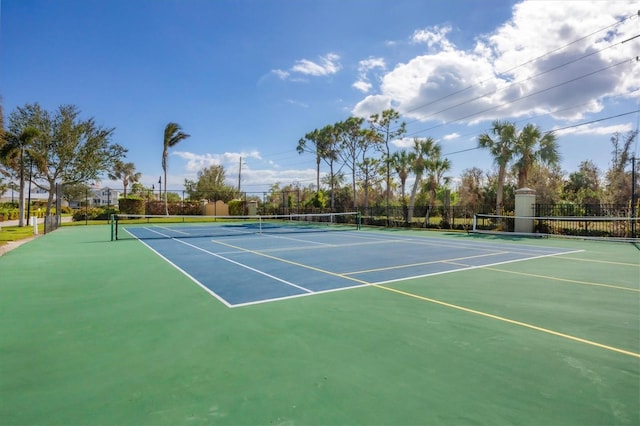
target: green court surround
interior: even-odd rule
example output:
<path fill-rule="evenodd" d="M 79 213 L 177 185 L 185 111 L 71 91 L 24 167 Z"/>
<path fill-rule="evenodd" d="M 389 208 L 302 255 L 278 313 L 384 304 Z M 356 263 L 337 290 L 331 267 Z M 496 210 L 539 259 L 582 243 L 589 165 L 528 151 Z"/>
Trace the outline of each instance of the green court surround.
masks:
<path fill-rule="evenodd" d="M 631 244 L 565 240 L 509 239 L 522 244 L 566 247 L 585 251 L 503 265 L 400 282 L 387 285 L 403 292 L 510 319 L 628 351 L 628 355 L 375 287 L 363 288 L 232 309 L 226 307 L 137 241 L 110 242 L 108 226 L 64 227 L 0 257 L 0 424 L 116 424 L 139 425 L 180 424 L 565 424 L 569 425 L 640 424 L 640 250 Z M 428 233 L 449 240 L 505 241 L 496 237 Z M 595 286 L 594 282 L 632 290 Z"/>

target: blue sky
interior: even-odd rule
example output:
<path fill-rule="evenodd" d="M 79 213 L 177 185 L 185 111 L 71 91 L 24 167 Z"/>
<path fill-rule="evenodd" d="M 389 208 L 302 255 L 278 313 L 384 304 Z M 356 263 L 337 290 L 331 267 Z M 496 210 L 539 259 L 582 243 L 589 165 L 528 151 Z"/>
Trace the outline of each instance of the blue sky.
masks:
<path fill-rule="evenodd" d="M 74 104 L 104 127 L 115 127 L 114 141 L 128 148 L 127 160 L 135 163 L 145 185 L 156 184 L 161 173 L 162 134 L 166 122 L 177 121 L 191 137 L 172 149 L 169 159 L 169 189 L 182 189 L 184 178 L 195 179 L 197 171 L 212 164 L 224 164 L 230 184 L 237 185 L 239 163 L 242 156 L 242 190 L 249 192 L 265 191 L 272 183 L 309 185 L 315 181 L 314 156 L 296 153 L 297 141 L 307 132 L 355 115 L 367 116 L 390 106 L 401 112 L 408 125 L 407 137 L 394 143 L 395 150 L 409 145 L 413 137 L 434 137 L 454 164 L 450 176 L 457 177 L 464 169 L 475 166 L 488 170 L 493 168 L 489 153 L 474 149 L 478 134 L 491 128 L 491 121 L 498 118 L 516 122 L 520 128 L 531 122 L 546 131 L 639 110 L 640 64 L 632 59 L 640 53 L 640 38 L 620 43 L 640 33 L 637 1 L 611 1 L 333 0 L 1 0 L 0 41 L 0 92 L 6 116 L 17 106 L 36 101 L 51 111 L 63 104 Z M 563 170 L 572 172 L 582 160 L 592 160 L 603 170 L 609 166 L 612 133 L 637 129 L 638 113 L 558 132 Z"/>

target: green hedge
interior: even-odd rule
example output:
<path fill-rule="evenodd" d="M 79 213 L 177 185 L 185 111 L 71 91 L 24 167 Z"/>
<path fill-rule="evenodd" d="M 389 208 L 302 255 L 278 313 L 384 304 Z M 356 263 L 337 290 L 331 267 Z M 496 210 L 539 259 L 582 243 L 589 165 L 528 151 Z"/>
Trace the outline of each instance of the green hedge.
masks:
<path fill-rule="evenodd" d="M 76 210 L 73 215 L 73 221 L 98 220 L 109 220 L 111 215 L 117 213 L 117 210 L 112 208 L 102 208 L 92 207 L 94 208 Z"/>
<path fill-rule="evenodd" d="M 228 202 L 229 210 L 229 215 L 236 216 L 242 215 L 246 215 L 247 213 L 246 204 L 244 200 L 232 200 Z"/>
<path fill-rule="evenodd" d="M 120 213 L 131 214 L 145 214 L 146 206 L 146 201 L 141 198 L 128 197 L 126 198 L 119 198 L 118 202 L 119 204 L 119 209 Z"/>

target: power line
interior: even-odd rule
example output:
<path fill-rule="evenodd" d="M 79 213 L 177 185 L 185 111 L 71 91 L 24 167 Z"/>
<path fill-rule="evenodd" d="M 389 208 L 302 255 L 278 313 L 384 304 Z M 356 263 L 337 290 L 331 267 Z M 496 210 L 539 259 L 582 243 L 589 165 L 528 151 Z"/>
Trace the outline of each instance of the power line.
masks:
<path fill-rule="evenodd" d="M 438 111 L 426 116 L 422 117 L 422 119 L 426 119 L 467 104 L 494 94 L 502 92 L 512 87 L 537 78 L 544 75 L 577 62 L 621 44 L 625 42 L 619 42 L 596 51 L 589 53 L 577 58 L 528 77 L 524 79 L 513 82 L 505 86 L 490 92 L 488 92 Z M 413 121 L 418 121 L 417 119 Z"/>
<path fill-rule="evenodd" d="M 619 114 L 598 119 L 596 119 L 572 125 L 554 129 L 542 132 L 544 134 L 546 134 L 560 131 L 583 126 L 586 125 L 604 121 L 625 116 L 639 113 L 640 109 L 635 110 Z M 448 156 L 471 151 L 481 149 L 481 147 L 474 147 L 472 148 L 464 149 L 443 154 L 443 156 Z"/>
<path fill-rule="evenodd" d="M 630 19 L 637 17 L 639 15 L 633 14 L 621 19 L 612 24 L 594 31 L 589 34 L 504 71 L 497 73 L 496 75 L 427 103 L 408 110 L 405 114 L 434 104 L 481 85 L 493 79 L 497 76 L 502 76 L 522 67 L 540 60 L 586 39 L 598 33 L 618 26 Z M 640 36 L 640 34 L 569 61 L 565 63 L 546 70 L 522 80 L 511 83 L 507 86 L 465 101 L 429 115 L 430 117 L 502 91 L 514 86 L 557 70 L 627 42 Z M 625 60 L 617 63 L 549 87 L 512 100 L 496 106 L 425 129 L 406 135 L 411 136 L 466 119 L 534 96 L 607 70 L 629 61 Z M 563 127 L 552 131 L 564 130 L 632 114 L 638 111 L 636 111 L 621 114 Z M 452 155 L 478 149 L 477 147 L 452 152 L 444 155 Z M 546 115 L 574 108 L 583 104 L 560 110 L 556 110 Z M 277 158 L 281 154 L 287 154 L 284 152 L 272 154 Z M 288 159 L 293 157 L 286 156 L 283 158 Z M 417 119 L 409 122 L 421 121 Z M 274 158 L 268 156 L 264 158 Z"/>
<path fill-rule="evenodd" d="M 483 85 L 483 84 L 492 80 L 497 76 L 502 76 L 524 66 L 535 62 L 552 54 L 562 50 L 570 46 L 586 39 L 598 33 L 624 23 L 627 20 L 638 16 L 636 14 L 632 14 L 610 25 L 597 30 L 587 35 L 573 41 L 525 62 L 504 71 L 498 73 L 494 76 L 490 77 L 475 84 L 471 85 L 427 103 L 408 110 L 404 113 L 409 113 L 433 104 L 473 88 Z M 617 43 L 608 47 L 609 48 L 627 41 L 626 39 L 625 41 Z M 594 53 L 599 53 L 599 51 Z M 413 121 L 418 121 L 417 119 Z"/>
<path fill-rule="evenodd" d="M 626 59 L 619 62 L 597 70 L 552 86 L 529 94 L 504 103 L 499 105 L 494 106 L 465 116 L 424 129 L 408 134 L 406 135 L 409 136 L 419 134 L 424 132 L 469 118 L 489 111 L 497 109 L 505 106 L 531 97 L 565 85 L 588 77 L 615 67 L 630 61 Z"/>
<path fill-rule="evenodd" d="M 531 121 L 543 117 L 548 116 L 559 113 L 572 110 L 589 104 L 591 102 L 584 102 L 582 103 L 573 105 L 565 108 L 553 110 L 553 111 L 541 114 L 526 117 L 519 120 L 514 120 L 513 123 L 516 124 L 527 121 Z M 628 94 L 612 96 L 608 99 L 615 99 L 632 94 L 636 92 L 640 91 L 640 88 L 638 88 L 628 93 Z M 459 138 L 463 138 L 469 136 L 477 134 L 477 131 L 473 131 L 475 132 L 458 135 Z M 485 128 L 483 132 L 487 132 L 491 130 L 491 128 Z"/>

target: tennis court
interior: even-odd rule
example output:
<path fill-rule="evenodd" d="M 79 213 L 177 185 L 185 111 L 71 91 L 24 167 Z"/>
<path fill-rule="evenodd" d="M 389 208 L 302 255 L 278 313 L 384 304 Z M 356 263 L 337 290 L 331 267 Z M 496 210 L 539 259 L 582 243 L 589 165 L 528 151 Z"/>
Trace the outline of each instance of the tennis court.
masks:
<path fill-rule="evenodd" d="M 339 232 L 244 232 L 233 223 L 233 231 L 215 236 L 187 235 L 164 225 L 131 227 L 126 232 L 141 239 L 109 241 L 109 227 L 64 227 L 0 257 L 0 317 L 4 331 L 0 344 L 0 416 L 6 424 L 526 424 L 639 424 L 640 418 L 640 251 L 634 244 L 576 240 L 517 238 L 451 233 L 343 229 Z M 156 238 L 144 237 L 152 229 Z"/>
<path fill-rule="evenodd" d="M 229 307 L 317 294 L 325 292 L 423 277 L 462 270 L 572 252 L 561 248 L 474 242 L 449 241 L 424 236 L 394 235 L 356 231 L 357 228 L 340 228 L 340 232 L 331 232 L 324 226 L 315 229 L 306 223 L 302 229 L 290 225 L 280 226 L 272 223 L 268 232 L 253 222 L 246 224 L 235 222 L 199 223 L 159 223 L 124 225 L 122 230 L 141 240 L 147 246 Z"/>

